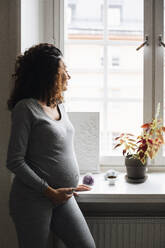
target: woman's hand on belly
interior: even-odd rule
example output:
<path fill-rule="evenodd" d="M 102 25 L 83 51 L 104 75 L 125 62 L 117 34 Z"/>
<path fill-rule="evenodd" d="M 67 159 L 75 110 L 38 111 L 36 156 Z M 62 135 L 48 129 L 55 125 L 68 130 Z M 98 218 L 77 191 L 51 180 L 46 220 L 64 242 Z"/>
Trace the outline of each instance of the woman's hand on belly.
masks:
<path fill-rule="evenodd" d="M 76 189 L 72 187 L 70 188 L 61 188 L 55 189 L 49 186 L 48 187 L 47 189 L 46 189 L 44 193 L 52 202 L 56 204 L 57 203 L 62 203 L 66 202 L 69 198 L 73 196 L 73 190 L 74 190 Z"/>

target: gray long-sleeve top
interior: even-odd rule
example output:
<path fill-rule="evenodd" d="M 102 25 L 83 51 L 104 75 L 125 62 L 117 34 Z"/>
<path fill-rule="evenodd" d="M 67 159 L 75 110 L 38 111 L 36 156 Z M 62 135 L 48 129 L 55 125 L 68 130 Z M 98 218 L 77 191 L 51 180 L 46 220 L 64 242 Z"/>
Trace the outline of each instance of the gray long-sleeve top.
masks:
<path fill-rule="evenodd" d="M 41 193 L 46 189 L 49 185 L 54 188 L 67 187 L 77 187 L 80 174 L 74 148 L 74 136 L 75 130 L 65 110 L 63 103 L 58 104 L 58 108 L 61 117 L 60 120 L 54 120 L 50 118 L 35 98 L 25 98 L 16 103 L 11 113 L 11 127 L 9 143 L 8 147 L 6 164 L 7 168 L 15 174 L 15 179 L 21 181 L 28 186 Z"/>

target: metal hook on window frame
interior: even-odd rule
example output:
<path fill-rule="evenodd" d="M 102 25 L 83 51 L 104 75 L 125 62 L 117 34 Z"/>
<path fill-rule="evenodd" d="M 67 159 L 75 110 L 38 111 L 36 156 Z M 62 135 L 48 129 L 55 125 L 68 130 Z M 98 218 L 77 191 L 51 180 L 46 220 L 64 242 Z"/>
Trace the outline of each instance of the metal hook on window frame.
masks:
<path fill-rule="evenodd" d="M 159 39 L 158 37 L 159 42 L 159 46 L 161 46 L 165 47 L 165 44 L 162 40 L 162 35 L 159 35 Z"/>
<path fill-rule="evenodd" d="M 149 44 L 148 39 L 149 41 L 149 39 L 148 35 L 145 35 L 145 40 L 140 46 L 136 48 L 137 51 L 146 45 L 148 46 Z"/>

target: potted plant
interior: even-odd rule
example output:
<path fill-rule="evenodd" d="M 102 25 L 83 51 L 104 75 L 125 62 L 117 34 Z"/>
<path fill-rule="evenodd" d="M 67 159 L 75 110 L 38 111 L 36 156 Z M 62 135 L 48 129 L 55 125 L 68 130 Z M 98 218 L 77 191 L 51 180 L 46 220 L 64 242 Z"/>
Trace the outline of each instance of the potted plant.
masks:
<path fill-rule="evenodd" d="M 123 152 L 123 156 L 125 156 L 125 162 L 127 173 L 126 177 L 127 181 L 132 182 L 144 182 L 146 178 L 145 175 L 146 171 L 146 167 L 148 158 L 153 159 L 157 154 L 161 146 L 161 145 L 165 144 L 163 134 L 165 132 L 165 128 L 162 124 L 162 120 L 158 118 L 160 110 L 160 103 L 158 103 L 156 114 L 154 119 L 152 119 L 152 122 L 143 124 L 141 127 L 142 131 L 141 135 L 137 136 L 134 135 L 130 133 L 122 133 L 117 137 L 114 139 L 118 142 L 117 143 L 114 148 L 115 149 L 120 146 L 124 146 Z"/>

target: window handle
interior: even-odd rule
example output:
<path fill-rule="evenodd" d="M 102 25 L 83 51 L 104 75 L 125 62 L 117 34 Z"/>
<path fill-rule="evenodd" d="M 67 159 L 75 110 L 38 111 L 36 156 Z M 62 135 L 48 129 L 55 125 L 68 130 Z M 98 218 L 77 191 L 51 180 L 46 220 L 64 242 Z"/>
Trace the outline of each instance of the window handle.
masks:
<path fill-rule="evenodd" d="M 162 40 L 162 35 L 159 35 L 159 46 L 161 46 L 165 47 L 165 44 Z"/>
<path fill-rule="evenodd" d="M 137 51 L 146 45 L 148 46 L 149 45 L 148 40 L 148 35 L 145 36 L 145 41 L 138 47 L 136 49 Z"/>

